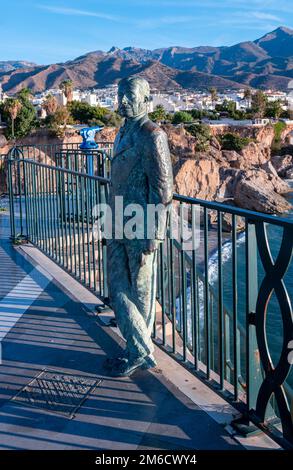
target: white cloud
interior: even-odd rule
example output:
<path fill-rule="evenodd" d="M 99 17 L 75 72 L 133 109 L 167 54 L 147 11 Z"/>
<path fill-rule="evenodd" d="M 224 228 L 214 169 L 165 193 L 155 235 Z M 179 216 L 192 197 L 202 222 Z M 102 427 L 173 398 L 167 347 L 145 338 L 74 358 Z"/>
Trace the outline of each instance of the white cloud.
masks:
<path fill-rule="evenodd" d="M 44 5 L 37 5 L 38 8 L 49 11 L 49 12 L 63 15 L 72 16 L 83 16 L 94 17 L 106 20 L 119 22 L 123 19 L 122 18 L 114 15 L 104 14 L 105 13 L 91 11 L 83 10 L 72 8 L 60 7 L 56 6 Z"/>
<path fill-rule="evenodd" d="M 275 15 L 262 12 L 251 12 L 251 15 L 255 18 L 262 20 L 268 20 L 272 21 L 281 22 L 283 21 L 280 17 Z"/>
<path fill-rule="evenodd" d="M 187 16 L 170 16 L 160 17 L 148 18 L 140 20 L 135 21 L 136 26 L 140 28 L 153 29 L 158 28 L 163 25 L 172 25 L 185 23 L 189 23 L 195 21 L 199 19 L 199 17 L 197 16 L 185 15 Z"/>

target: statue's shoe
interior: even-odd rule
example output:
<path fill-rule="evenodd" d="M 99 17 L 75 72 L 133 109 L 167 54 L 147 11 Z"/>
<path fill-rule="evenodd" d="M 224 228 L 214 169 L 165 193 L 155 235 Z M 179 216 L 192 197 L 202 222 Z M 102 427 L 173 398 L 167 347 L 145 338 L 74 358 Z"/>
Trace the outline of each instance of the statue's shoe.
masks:
<path fill-rule="evenodd" d="M 106 369 L 112 369 L 112 368 L 117 366 L 122 362 L 128 359 L 128 356 L 126 352 L 124 356 L 122 352 L 121 356 L 117 357 L 108 358 L 104 361 L 103 366 Z"/>
<path fill-rule="evenodd" d="M 157 363 L 153 355 L 149 355 L 144 358 L 144 364 L 142 365 L 142 369 L 146 369 L 155 368 L 157 365 Z"/>
<path fill-rule="evenodd" d="M 118 367 L 125 362 L 129 360 L 129 355 L 126 351 L 124 354 L 122 352 L 121 356 L 117 357 L 108 358 L 104 361 L 103 366 L 105 369 L 110 370 Z M 153 355 L 148 355 L 150 356 L 143 357 L 144 361 L 141 366 L 142 369 L 148 369 L 153 368 L 157 366 L 157 363 Z"/>
<path fill-rule="evenodd" d="M 116 377 L 128 377 L 132 375 L 136 370 L 141 369 L 145 369 L 146 362 L 144 357 L 138 357 L 140 358 L 132 359 L 125 359 L 115 365 L 113 368 L 109 369 L 109 372 L 111 376 Z"/>

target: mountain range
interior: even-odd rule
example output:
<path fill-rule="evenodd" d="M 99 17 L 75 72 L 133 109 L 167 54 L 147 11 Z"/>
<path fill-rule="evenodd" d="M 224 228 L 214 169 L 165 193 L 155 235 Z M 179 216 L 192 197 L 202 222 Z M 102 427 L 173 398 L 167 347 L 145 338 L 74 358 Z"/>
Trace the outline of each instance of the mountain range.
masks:
<path fill-rule="evenodd" d="M 81 56 L 68 62 L 46 65 L 38 65 L 20 61 L 0 62 L 0 81 L 4 91 L 13 93 L 24 87 L 29 87 L 34 93 L 58 86 L 62 80 L 71 79 L 76 87 L 82 89 L 100 87 L 118 82 L 122 78 L 136 74 L 144 77 L 149 80 L 151 87 L 159 90 L 204 89 L 215 87 L 219 90 L 228 88 L 233 89 L 247 87 L 286 90 L 289 82 L 293 77 L 293 30 L 285 27 L 280 27 L 275 30 L 254 41 L 242 42 L 232 46 L 215 47 L 209 46 L 201 46 L 192 48 L 182 47 L 171 47 L 152 50 L 130 47 L 122 49 L 114 47 L 107 52 L 98 50 Z"/>

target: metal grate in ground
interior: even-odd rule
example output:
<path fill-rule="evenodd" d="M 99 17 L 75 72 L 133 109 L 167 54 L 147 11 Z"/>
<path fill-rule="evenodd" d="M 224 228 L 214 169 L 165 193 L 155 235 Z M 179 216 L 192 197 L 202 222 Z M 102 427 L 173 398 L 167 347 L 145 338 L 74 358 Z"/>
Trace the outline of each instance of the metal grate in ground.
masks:
<path fill-rule="evenodd" d="M 47 369 L 45 369 L 19 392 L 12 400 L 20 404 L 27 405 L 55 413 L 61 414 L 66 416 L 72 418 L 83 403 L 90 394 L 102 381 L 100 378 L 74 375 Z"/>

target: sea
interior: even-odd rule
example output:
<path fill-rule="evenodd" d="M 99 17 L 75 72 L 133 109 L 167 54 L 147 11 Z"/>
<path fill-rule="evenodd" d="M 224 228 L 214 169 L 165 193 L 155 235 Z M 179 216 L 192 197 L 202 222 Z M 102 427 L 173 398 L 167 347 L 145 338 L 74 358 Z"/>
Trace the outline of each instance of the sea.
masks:
<path fill-rule="evenodd" d="M 276 295 L 273 293 L 269 301 L 266 319 L 266 329 L 268 350 L 274 367 L 278 364 L 283 342 L 283 326 L 282 315 Z M 244 326 L 245 322 L 246 300 L 245 295 L 246 282 L 245 275 L 245 233 L 239 235 L 237 242 L 237 272 L 238 278 L 237 282 L 238 290 L 238 300 L 237 305 L 239 318 L 239 322 Z M 233 301 L 232 280 L 232 244 L 229 240 L 225 242 L 222 253 L 223 265 L 223 283 L 224 305 L 232 311 Z M 268 223 L 267 230 L 268 241 L 273 259 L 275 260 L 279 250 L 282 238 L 283 229 Z M 217 290 L 218 278 L 218 253 L 214 252 L 210 258 L 209 269 L 209 276 L 210 282 Z M 293 297 L 293 263 L 292 261 L 284 278 L 284 282 L 288 295 L 292 305 Z M 259 255 L 258 256 L 257 264 L 258 274 L 258 288 L 260 286 L 265 274 Z M 286 198 L 291 202 L 293 208 L 293 181 L 287 180 L 292 189 L 292 191 L 287 194 Z M 291 371 L 287 379 L 288 384 L 293 388 L 293 371 Z M 289 213 L 283 214 L 283 217 L 293 220 L 293 210 Z"/>

